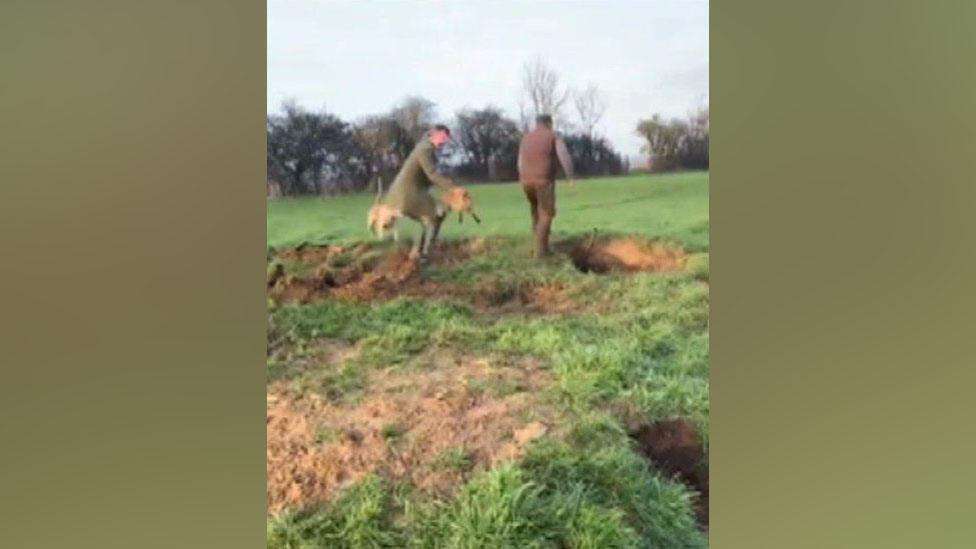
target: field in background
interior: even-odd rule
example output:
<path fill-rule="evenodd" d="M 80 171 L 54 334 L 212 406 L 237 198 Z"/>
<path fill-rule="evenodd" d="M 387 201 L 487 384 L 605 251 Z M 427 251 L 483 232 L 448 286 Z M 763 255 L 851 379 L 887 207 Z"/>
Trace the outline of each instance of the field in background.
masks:
<path fill-rule="evenodd" d="M 560 254 L 544 262 L 532 260 L 527 205 L 518 185 L 470 185 L 482 224 L 448 218 L 430 265 L 418 270 L 403 268 L 402 256 L 390 242 L 378 243 L 366 232 L 365 213 L 374 197 L 366 195 L 275 200 L 268 204 L 269 287 L 268 387 L 268 547 L 703 547 L 707 545 L 708 347 L 708 173 L 590 179 L 558 188 L 558 212 L 552 237 Z M 577 256 L 594 228 L 624 249 L 635 246 L 664 261 L 646 263 L 651 272 L 581 272 Z M 416 223 L 405 221 L 408 236 Z"/>
<path fill-rule="evenodd" d="M 670 175 L 641 175 L 581 180 L 574 186 L 557 184 L 557 215 L 554 225 L 554 237 L 581 233 L 596 227 L 603 231 L 672 239 L 694 251 L 708 251 L 708 172 L 693 172 Z M 371 193 L 333 197 L 288 198 L 272 200 L 268 203 L 267 230 L 269 248 L 296 245 L 304 241 L 341 244 L 370 238 L 364 223 L 366 212 L 375 197 Z M 442 234 L 446 237 L 524 236 L 529 229 L 528 205 L 518 184 L 485 184 L 468 186 L 483 224 L 478 225 L 468 218 L 460 226 L 455 220 L 446 220 Z M 404 234 L 409 235 L 416 231 L 416 222 L 403 222 Z"/>

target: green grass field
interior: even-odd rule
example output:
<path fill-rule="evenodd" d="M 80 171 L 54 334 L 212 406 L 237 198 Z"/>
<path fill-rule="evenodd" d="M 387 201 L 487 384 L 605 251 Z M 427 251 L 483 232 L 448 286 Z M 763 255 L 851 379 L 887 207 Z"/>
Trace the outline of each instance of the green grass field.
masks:
<path fill-rule="evenodd" d="M 639 175 L 611 178 L 580 180 L 575 186 L 559 185 L 557 189 L 557 215 L 553 228 L 554 238 L 588 231 L 594 226 L 605 232 L 615 232 L 673 239 L 693 251 L 708 251 L 708 176 L 706 172 L 655 176 Z M 347 243 L 368 238 L 364 215 L 375 197 L 364 194 L 334 197 L 273 200 L 268 202 L 267 235 L 269 248 L 293 245 L 303 242 Z M 484 223 L 478 225 L 468 218 L 461 224 L 447 220 L 442 234 L 445 238 L 480 236 L 525 236 L 529 226 L 528 205 L 518 184 L 469 185 L 478 213 Z M 416 224 L 407 221 L 403 235 L 410 235 Z"/>
<path fill-rule="evenodd" d="M 553 241 L 579 239 L 597 227 L 602 234 L 629 235 L 668 242 L 689 252 L 688 267 L 678 272 L 598 275 L 580 273 L 563 256 L 540 262 L 532 259 L 527 205 L 518 184 L 470 185 L 481 224 L 448 218 L 441 234 L 447 240 L 484 238 L 480 251 L 463 261 L 429 265 L 419 275 L 453 290 L 440 295 L 404 295 L 369 301 L 323 299 L 302 305 L 269 303 L 270 321 L 277 346 L 268 359 L 269 394 L 287 394 L 295 403 L 315 396 L 316 406 L 355 411 L 375 396 L 379 379 L 417 379 L 439 367 L 448 377 L 453 363 L 495 375 L 472 381 L 464 394 L 496 403 L 530 403 L 545 411 L 550 430 L 527 444 L 518 458 L 479 467 L 462 445 L 441 453 L 431 466 L 449 470 L 457 486 L 447 494 L 429 492 L 383 469 L 357 479 L 329 503 L 290 507 L 269 517 L 268 547 L 428 547 L 503 548 L 548 547 L 705 547 L 708 538 L 695 518 L 694 493 L 639 454 L 629 433 L 635 424 L 684 417 L 696 426 L 707 451 L 709 406 L 708 289 L 708 173 L 657 176 L 640 175 L 579 181 L 574 187 L 560 186 Z M 348 245 L 372 240 L 364 224 L 372 195 L 328 198 L 283 199 L 268 202 L 268 247 L 274 249 L 308 243 Z M 481 288 L 520 290 L 554 286 L 569 309 L 542 315 L 527 309 L 490 309 L 473 298 Z M 384 423 L 375 434 L 394 459 L 428 443 L 408 420 Z M 530 359 L 542 371 L 530 389 L 517 375 Z M 316 441 L 326 450 L 336 440 L 333 425 L 320 425 Z M 312 266 L 289 263 L 289 273 L 309 273 Z M 514 405 L 520 416 L 511 421 L 528 422 L 536 417 Z M 431 356 L 449 356 L 448 366 L 434 366 Z M 322 349 L 356 349 L 346 355 Z M 352 261 L 339 253 L 336 264 Z"/>

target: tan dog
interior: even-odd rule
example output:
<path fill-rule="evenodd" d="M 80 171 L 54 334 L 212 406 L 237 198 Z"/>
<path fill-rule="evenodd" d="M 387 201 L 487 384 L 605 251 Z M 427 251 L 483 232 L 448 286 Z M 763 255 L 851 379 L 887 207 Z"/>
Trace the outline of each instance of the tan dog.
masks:
<path fill-rule="evenodd" d="M 457 212 L 459 223 L 463 222 L 463 214 L 468 213 L 476 222 L 480 224 L 480 218 L 473 212 L 473 202 L 468 190 L 458 186 L 444 193 L 441 198 L 442 203 L 447 210 L 453 212 Z"/>
<path fill-rule="evenodd" d="M 396 228 L 396 223 L 403 215 L 400 210 L 383 204 L 374 204 L 368 212 L 367 227 L 372 232 L 380 239 L 384 238 L 387 231 L 391 231 L 395 241 L 398 241 L 398 232 Z"/>
<path fill-rule="evenodd" d="M 367 216 L 367 228 L 379 238 L 381 239 L 385 237 L 386 231 L 391 231 L 394 237 L 394 241 L 399 241 L 399 236 L 396 227 L 396 222 L 403 217 L 402 211 L 398 209 L 385 204 L 380 203 L 383 193 L 382 184 L 382 180 L 378 180 L 378 191 L 373 205 L 370 209 Z"/>

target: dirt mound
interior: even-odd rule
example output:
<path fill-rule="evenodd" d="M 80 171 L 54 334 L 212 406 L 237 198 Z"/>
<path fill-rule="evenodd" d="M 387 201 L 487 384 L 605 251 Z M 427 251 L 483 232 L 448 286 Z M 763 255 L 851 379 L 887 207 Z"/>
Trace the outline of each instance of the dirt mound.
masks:
<path fill-rule="evenodd" d="M 631 433 L 641 454 L 651 461 L 660 470 L 679 479 L 699 494 L 696 503 L 696 512 L 701 523 L 708 526 L 708 500 L 709 488 L 708 461 L 696 427 L 690 421 L 678 418 L 641 425 Z"/>
<path fill-rule="evenodd" d="M 270 386 L 267 399 L 267 504 L 270 513 L 332 499 L 342 489 L 368 473 L 376 472 L 394 480 L 405 480 L 424 491 L 448 495 L 472 473 L 520 456 L 526 445 L 544 435 L 555 425 L 553 412 L 538 400 L 539 389 L 548 383 L 548 374 L 532 361 L 496 366 L 485 360 L 462 359 L 444 352 L 425 355 L 425 367 L 421 371 L 392 369 L 370 372 L 363 395 L 355 403 L 331 402 L 318 396 L 295 394 L 285 382 Z"/>
<path fill-rule="evenodd" d="M 311 245 L 304 243 L 292 248 L 285 248 L 276 250 L 274 254 L 279 259 L 291 261 L 297 261 L 305 263 L 321 263 L 326 261 L 334 255 L 343 253 L 345 250 L 343 247 L 328 245 L 323 246 Z"/>
<path fill-rule="evenodd" d="M 336 252 L 334 247 L 308 248 L 302 251 L 282 250 L 276 252 L 275 257 L 281 260 L 295 260 L 300 257 L 325 259 L 315 267 L 310 275 L 285 274 L 284 267 L 279 263 L 269 268 L 268 295 L 277 302 L 307 303 L 327 299 L 344 299 L 356 301 L 388 300 L 400 296 L 409 296 L 436 299 L 451 299 L 467 303 L 479 310 L 496 314 L 513 313 L 553 314 L 576 310 L 576 304 L 568 298 L 561 284 L 500 279 L 483 280 L 478 285 L 433 280 L 421 275 L 421 263 L 409 257 L 408 249 L 398 248 L 384 252 L 363 245 L 353 250 Z M 442 267 L 455 265 L 488 251 L 491 244 L 483 239 L 440 242 L 432 251 L 429 266 Z"/>
<path fill-rule="evenodd" d="M 678 271 L 684 269 L 688 258 L 687 254 L 679 248 L 671 247 L 659 242 L 643 242 L 633 238 L 620 238 L 600 241 L 591 240 L 580 244 L 569 252 L 575 268 L 585 273 L 591 272 L 601 274 L 614 271 L 633 272 L 661 272 Z"/>

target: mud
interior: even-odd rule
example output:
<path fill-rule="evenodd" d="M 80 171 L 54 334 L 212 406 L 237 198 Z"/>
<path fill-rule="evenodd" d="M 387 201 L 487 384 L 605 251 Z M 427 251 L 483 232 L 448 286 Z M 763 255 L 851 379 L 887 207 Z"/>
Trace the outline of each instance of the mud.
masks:
<path fill-rule="evenodd" d="M 267 504 L 270 513 L 331 500 L 345 487 L 372 472 L 395 481 L 407 481 L 424 492 L 449 495 L 474 472 L 486 469 L 499 462 L 518 458 L 529 443 L 551 432 L 557 422 L 551 409 L 538 399 L 539 390 L 550 382 L 548 375 L 538 364 L 527 360 L 512 364 L 494 364 L 484 359 L 470 359 L 442 351 L 425 355 L 423 370 L 386 369 L 370 372 L 364 394 L 354 403 L 334 402 L 312 395 L 294 393 L 287 383 L 276 383 L 269 387 L 267 399 Z"/>
<path fill-rule="evenodd" d="M 386 252 L 371 249 L 367 244 L 346 253 L 341 262 L 337 259 L 343 250 L 332 247 L 307 248 L 300 252 L 288 249 L 275 252 L 277 260 L 293 260 L 302 257 L 321 261 L 310 276 L 286 275 L 280 264 L 271 268 L 268 280 L 268 294 L 275 301 L 281 303 L 307 303 L 328 299 L 363 301 L 387 300 L 402 296 L 455 300 L 471 305 L 475 309 L 496 314 L 519 313 L 552 314 L 570 312 L 577 308 L 560 284 L 489 279 L 473 285 L 432 280 L 422 275 L 423 267 L 417 260 L 410 258 L 408 250 L 401 248 Z M 433 250 L 429 265 L 435 267 L 447 267 L 459 264 L 474 256 L 486 253 L 491 245 L 482 239 L 439 243 Z"/>
<path fill-rule="evenodd" d="M 588 239 L 572 248 L 569 253 L 574 265 L 580 272 L 602 274 L 613 272 L 670 272 L 684 270 L 687 264 L 688 256 L 682 249 L 669 246 L 659 242 L 647 242 L 632 238 L 616 238 L 614 239 Z"/>
<path fill-rule="evenodd" d="M 275 251 L 275 256 L 280 259 L 290 261 L 296 261 L 306 263 L 321 263 L 327 261 L 330 257 L 345 252 L 344 248 L 330 245 L 322 246 L 311 245 L 304 243 L 292 248 L 281 249 Z"/>
<path fill-rule="evenodd" d="M 695 509 L 699 521 L 704 527 L 708 525 L 709 478 L 708 469 L 708 460 L 697 429 L 690 421 L 680 418 L 659 421 L 641 425 L 631 432 L 631 436 L 636 442 L 638 451 L 655 465 L 657 469 L 683 482 L 697 494 Z"/>

